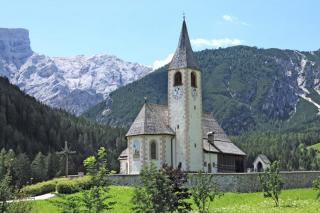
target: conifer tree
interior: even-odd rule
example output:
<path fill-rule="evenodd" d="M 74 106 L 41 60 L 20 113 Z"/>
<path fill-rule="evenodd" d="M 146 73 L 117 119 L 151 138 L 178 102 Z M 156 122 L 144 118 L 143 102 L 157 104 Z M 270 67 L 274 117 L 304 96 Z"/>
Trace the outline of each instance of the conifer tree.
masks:
<path fill-rule="evenodd" d="M 32 177 L 37 181 L 45 180 L 47 177 L 47 168 L 45 160 L 45 157 L 40 151 L 36 156 L 34 160 L 32 162 L 31 167 L 32 173 Z"/>

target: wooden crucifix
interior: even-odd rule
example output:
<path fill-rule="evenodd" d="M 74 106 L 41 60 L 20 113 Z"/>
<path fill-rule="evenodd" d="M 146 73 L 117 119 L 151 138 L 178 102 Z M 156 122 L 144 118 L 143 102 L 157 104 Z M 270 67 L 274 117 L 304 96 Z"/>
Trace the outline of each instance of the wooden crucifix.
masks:
<path fill-rule="evenodd" d="M 56 154 L 60 155 L 64 155 L 65 157 L 66 163 L 65 170 L 65 174 L 67 178 L 68 176 L 68 163 L 69 155 L 76 154 L 76 151 L 71 151 L 69 147 L 68 148 L 68 143 L 69 142 L 65 141 L 65 145 L 62 151 L 56 152 Z"/>

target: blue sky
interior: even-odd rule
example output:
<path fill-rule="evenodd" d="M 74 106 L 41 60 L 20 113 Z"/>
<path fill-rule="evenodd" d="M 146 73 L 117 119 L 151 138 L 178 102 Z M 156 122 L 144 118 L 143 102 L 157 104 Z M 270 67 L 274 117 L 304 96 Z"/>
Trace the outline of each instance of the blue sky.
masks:
<path fill-rule="evenodd" d="M 316 50 L 320 48 L 320 29 L 319 25 L 320 17 L 320 1 L 276 0 L 261 1 L 257 0 L 225 0 L 221 1 L 207 0 L 162 0 L 154 1 L 148 0 L 52 0 L 1 0 L 0 27 L 15 28 L 21 27 L 29 29 L 32 49 L 36 52 L 52 56 L 92 55 L 99 53 L 106 53 L 115 55 L 125 60 L 133 61 L 152 66 L 158 59 L 158 66 L 175 50 L 180 30 L 183 12 L 185 12 L 189 33 L 194 50 L 199 50 L 207 48 L 214 48 L 240 44 L 265 48 L 275 47 L 283 49 Z"/>

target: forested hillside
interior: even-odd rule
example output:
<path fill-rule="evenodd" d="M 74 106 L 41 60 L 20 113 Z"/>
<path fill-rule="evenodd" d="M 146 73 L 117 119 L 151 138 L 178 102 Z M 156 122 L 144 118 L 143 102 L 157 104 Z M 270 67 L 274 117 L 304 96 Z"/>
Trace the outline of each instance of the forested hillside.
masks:
<path fill-rule="evenodd" d="M 0 155 L 0 174 L 7 162 L 5 162 L 8 157 L 4 157 L 9 153 L 9 156 L 18 156 L 22 159 L 21 162 L 29 162 L 36 167 L 30 175 L 37 179 L 45 179 L 62 173 L 64 164 L 60 156 L 55 155 L 55 151 L 60 151 L 64 146 L 64 141 L 68 141 L 70 148 L 78 153 L 70 158 L 70 169 L 72 173 L 82 170 L 81 165 L 85 157 L 94 153 L 100 145 L 106 147 L 111 169 L 118 169 L 117 157 L 127 144 L 123 141 L 125 132 L 121 129 L 95 124 L 82 118 L 78 118 L 69 114 L 62 110 L 53 109 L 37 101 L 33 98 L 23 93 L 15 86 L 11 85 L 7 79 L 0 77 L 0 147 L 3 149 Z M 44 172 L 41 175 L 37 174 L 36 170 Z M 8 152 L 9 148 L 13 150 Z M 46 165 L 51 163 L 51 166 Z"/>
<path fill-rule="evenodd" d="M 206 50 L 195 53 L 199 61 L 202 73 L 203 107 L 205 112 L 213 112 L 214 116 L 229 135 L 237 135 L 254 130 L 277 130 L 281 128 L 289 128 L 296 125 L 317 118 L 319 121 L 320 99 L 320 51 L 308 52 L 302 52 L 290 50 L 270 49 L 260 49 L 253 47 L 238 46 L 222 49 Z M 147 97 L 149 102 L 167 104 L 167 67 L 165 66 L 141 79 L 121 88 L 111 93 L 109 100 L 96 106 L 84 114 L 87 118 L 116 126 L 128 126 L 133 120 L 144 101 L 144 97 Z"/>

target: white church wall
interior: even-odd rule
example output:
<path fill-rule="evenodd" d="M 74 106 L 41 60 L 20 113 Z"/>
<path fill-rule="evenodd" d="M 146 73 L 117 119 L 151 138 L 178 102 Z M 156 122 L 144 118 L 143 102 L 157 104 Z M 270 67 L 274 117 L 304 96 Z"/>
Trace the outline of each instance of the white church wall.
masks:
<path fill-rule="evenodd" d="M 189 131 L 188 135 L 189 139 L 189 153 L 190 151 L 189 158 L 190 166 L 189 171 L 198 171 L 203 169 L 203 153 L 202 130 L 202 108 L 201 85 L 201 78 L 200 71 L 190 69 L 186 69 L 187 77 L 186 81 L 188 82 L 189 86 L 187 90 L 187 98 L 189 103 L 188 106 L 188 120 L 187 120 L 189 127 Z M 191 87 L 191 73 L 194 73 L 196 76 L 196 88 Z"/>
<path fill-rule="evenodd" d="M 128 160 L 120 160 L 120 172 L 118 173 L 123 174 L 128 174 L 129 170 L 128 172 Z"/>
<path fill-rule="evenodd" d="M 175 156 L 175 141 L 173 136 L 165 136 L 164 138 L 166 146 L 165 147 L 165 163 L 167 163 L 169 165 L 176 165 L 174 164 Z M 171 146 L 172 148 L 172 154 L 171 151 Z"/>
<path fill-rule="evenodd" d="M 142 148 L 144 139 L 142 137 L 138 136 L 134 136 L 130 141 L 130 149 L 132 150 L 130 158 L 131 160 L 130 169 L 130 173 L 133 174 L 139 174 L 140 172 L 143 159 L 142 152 L 143 151 Z"/>
<path fill-rule="evenodd" d="M 152 162 L 155 166 L 159 169 L 163 163 L 167 163 L 167 164 L 171 165 L 171 136 L 167 135 L 141 135 L 139 136 L 134 136 L 128 137 L 128 141 L 129 153 L 128 160 L 129 174 L 139 174 L 144 164 L 148 164 Z M 156 142 L 156 159 L 151 159 L 151 150 L 150 146 L 152 142 Z M 121 170 L 125 171 L 125 162 L 121 166 Z"/>
<path fill-rule="evenodd" d="M 209 172 L 208 169 L 208 164 L 212 165 L 211 166 L 211 173 L 217 173 L 218 158 L 217 154 L 213 153 L 211 153 L 205 152 L 204 155 L 204 170 L 205 172 Z"/>

